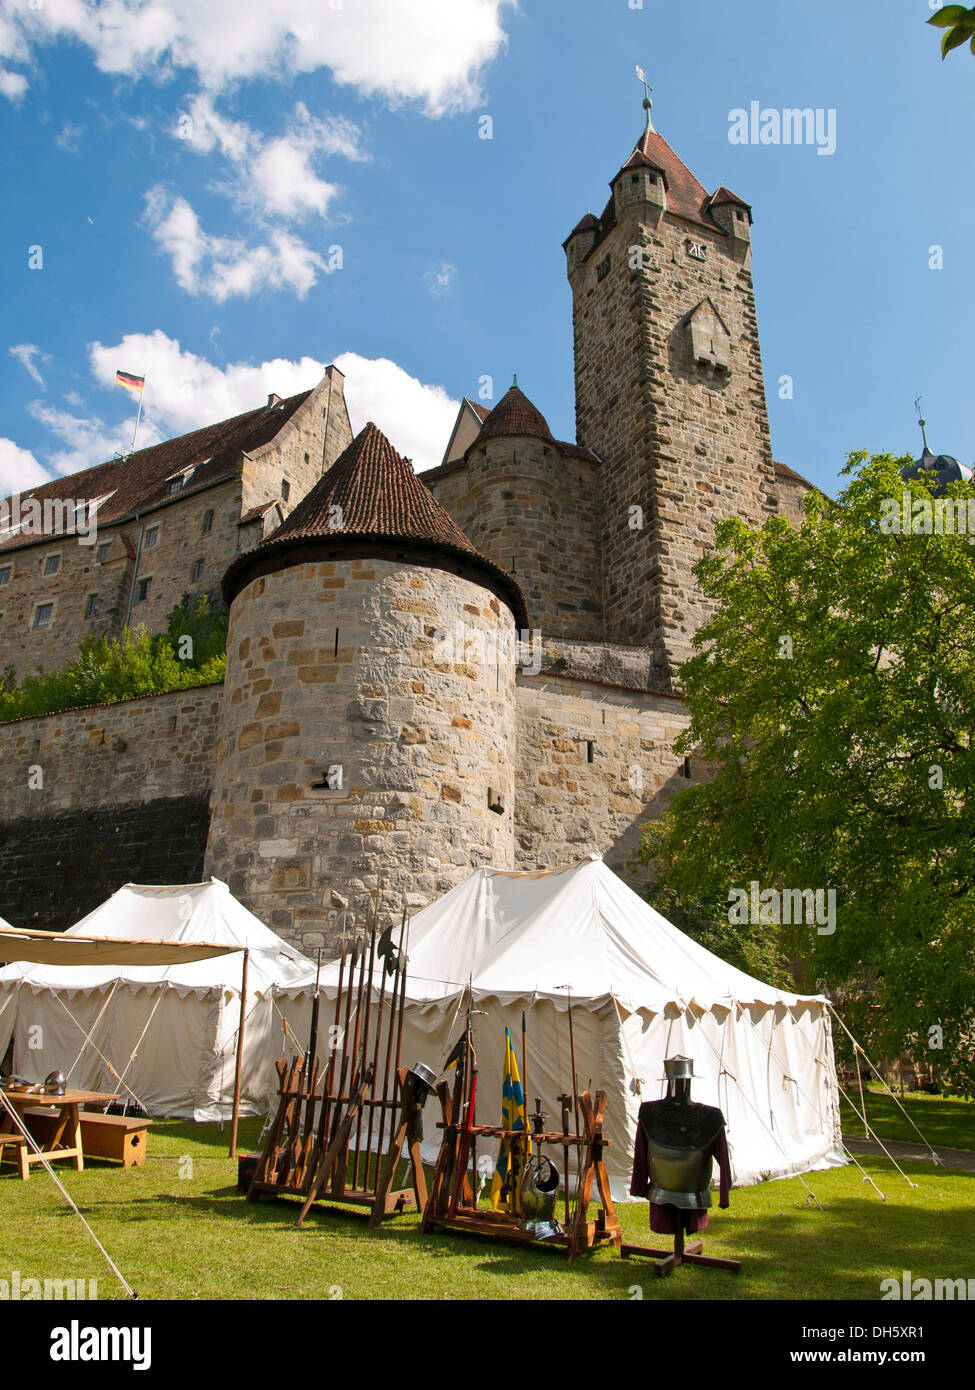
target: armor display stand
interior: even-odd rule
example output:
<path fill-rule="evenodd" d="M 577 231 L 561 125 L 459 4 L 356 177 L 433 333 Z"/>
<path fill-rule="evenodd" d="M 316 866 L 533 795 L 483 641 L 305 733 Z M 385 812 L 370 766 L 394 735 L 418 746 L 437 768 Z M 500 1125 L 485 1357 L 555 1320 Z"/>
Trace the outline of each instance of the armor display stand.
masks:
<path fill-rule="evenodd" d="M 711 1206 L 710 1185 L 713 1157 L 720 1154 L 722 1178 L 722 1206 L 726 1206 L 731 1173 L 724 1133 L 724 1117 L 718 1109 L 693 1103 L 689 1095 L 694 1063 L 686 1057 L 665 1059 L 666 1099 L 641 1105 L 631 1188 L 631 1195 L 650 1195 L 651 1218 L 672 1223 L 657 1229 L 674 1229 L 673 1251 L 627 1244 L 620 1245 L 620 1256 L 646 1256 L 654 1260 L 654 1274 L 663 1278 L 684 1263 L 721 1268 L 737 1274 L 742 1270 L 739 1260 L 704 1255 L 702 1240 L 685 1241 L 685 1233 L 703 1228 L 707 1223 L 706 1210 Z"/>
<path fill-rule="evenodd" d="M 538 1239 L 517 1214 L 477 1208 L 463 1158 L 464 1133 L 471 1139 L 525 1141 L 525 1131 L 483 1124 L 464 1125 L 461 1121 L 461 1110 L 444 1081 L 436 1087 L 444 1116 L 439 1123 L 443 1136 L 420 1231 L 437 1230 L 446 1234 L 474 1234 L 506 1242 L 560 1250 L 571 1260 L 605 1242 L 621 1245 L 620 1226 L 611 1197 L 603 1154 L 609 1140 L 602 1134 L 607 1094 L 598 1090 L 594 1099 L 587 1091 L 577 1098 L 585 1123 L 585 1134 L 577 1136 L 560 1132 L 534 1132 L 529 1135 L 533 1143 L 559 1145 L 565 1152 L 574 1147 L 583 1152 L 582 1179 L 568 1232 Z M 602 1203 L 593 1222 L 587 1219 L 594 1179 Z M 455 1205 L 451 1198 L 454 1192 L 459 1195 Z"/>

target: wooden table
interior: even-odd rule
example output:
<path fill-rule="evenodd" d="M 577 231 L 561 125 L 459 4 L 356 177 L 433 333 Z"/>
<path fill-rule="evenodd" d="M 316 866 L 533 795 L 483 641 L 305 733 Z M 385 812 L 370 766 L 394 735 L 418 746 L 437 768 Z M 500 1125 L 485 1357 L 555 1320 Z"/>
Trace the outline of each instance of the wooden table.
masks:
<path fill-rule="evenodd" d="M 115 1095 L 68 1088 L 62 1095 L 45 1094 L 41 1091 L 15 1092 L 4 1091 L 4 1096 L 23 1121 L 24 1110 L 30 1107 L 49 1109 L 57 1112 L 57 1121 L 50 1135 L 37 1145 L 41 1152 L 34 1152 L 29 1145 L 18 1145 L 20 1176 L 25 1179 L 29 1177 L 30 1165 L 42 1162 L 70 1158 L 77 1172 L 84 1169 L 80 1113 L 82 1106 L 103 1107 L 116 1098 Z M 20 1133 L 6 1109 L 0 1106 L 0 1140 L 5 1135 Z"/>

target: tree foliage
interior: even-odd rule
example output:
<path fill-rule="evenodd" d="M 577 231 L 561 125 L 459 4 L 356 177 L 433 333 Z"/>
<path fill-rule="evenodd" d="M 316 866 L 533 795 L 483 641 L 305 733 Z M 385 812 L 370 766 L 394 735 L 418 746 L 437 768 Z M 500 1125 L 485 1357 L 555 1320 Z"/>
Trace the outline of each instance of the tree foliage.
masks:
<path fill-rule="evenodd" d="M 119 638 L 89 635 L 81 640 L 78 656 L 64 670 L 25 676 L 19 684 L 10 670 L 0 677 L 0 722 L 80 706 L 112 703 L 126 698 L 176 690 L 223 681 L 225 670 L 225 649 L 227 622 L 225 615 L 211 612 L 206 596 L 185 596 L 169 616 L 166 634 L 151 634 L 147 628 L 125 629 Z M 188 636 L 193 640 L 190 648 L 182 639 Z"/>
<path fill-rule="evenodd" d="M 852 479 L 836 503 L 813 493 L 800 530 L 775 517 L 757 531 L 734 519 L 718 525 L 715 549 L 695 567 L 699 584 L 716 608 L 695 639 L 696 653 L 680 671 L 691 723 L 675 751 L 703 758 L 715 775 L 677 794 L 665 821 L 646 827 L 641 856 L 654 866 L 653 898 L 710 905 L 709 920 L 722 956 L 769 952 L 793 963 L 800 988 L 829 990 L 844 1003 L 844 1017 L 869 1048 L 894 1057 L 905 1049 L 975 1089 L 975 840 L 972 829 L 975 747 L 975 535 L 914 532 L 935 509 L 927 483 L 900 479 L 901 459 L 854 454 L 845 470 Z M 774 907 L 749 926 L 751 945 L 729 919 L 729 893 L 757 881 L 763 889 L 835 891 L 836 929 L 775 920 Z M 959 481 L 947 490 L 959 513 L 975 514 L 975 488 Z M 909 519 L 899 534 L 889 529 L 894 514 Z"/>
<path fill-rule="evenodd" d="M 942 59 L 946 58 L 948 53 L 969 41 L 971 52 L 975 55 L 975 5 L 971 8 L 956 4 L 945 5 L 926 22 L 946 31 L 942 38 Z"/>

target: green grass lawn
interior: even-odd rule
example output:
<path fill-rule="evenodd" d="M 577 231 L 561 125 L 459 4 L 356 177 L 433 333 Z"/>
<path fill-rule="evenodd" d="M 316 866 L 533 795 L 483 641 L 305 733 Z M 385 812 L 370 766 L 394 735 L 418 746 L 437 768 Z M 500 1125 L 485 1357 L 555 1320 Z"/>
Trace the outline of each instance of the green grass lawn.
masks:
<path fill-rule="evenodd" d="M 960 1097 L 932 1096 L 922 1092 L 906 1092 L 902 1101 L 895 1089 L 895 1095 L 923 1135 L 933 1145 L 975 1150 L 975 1103 Z M 917 1133 L 893 1099 L 875 1083 L 869 1087 L 865 1098 L 866 1116 L 872 1130 L 881 1138 L 919 1142 Z M 864 1127 L 849 1104 L 841 1099 L 841 1116 L 844 1134 L 854 1137 L 864 1137 Z M 858 1110 L 861 1104 L 855 1084 L 846 1088 Z"/>
<path fill-rule="evenodd" d="M 863 1158 L 863 1165 L 888 1198 L 882 1202 L 855 1166 L 806 1175 L 825 1212 L 806 1202 L 806 1189 L 797 1178 L 734 1191 L 730 1210 L 714 1212 L 704 1251 L 743 1259 L 742 1275 L 688 1266 L 660 1281 L 638 1259 L 622 1260 L 606 1248 L 569 1266 L 564 1255 L 439 1234 L 419 1236 L 415 1214 L 393 1217 L 375 1233 L 367 1230 L 364 1219 L 335 1208 L 312 1212 L 301 1231 L 293 1225 L 299 1204 L 289 1199 L 250 1205 L 235 1194 L 236 1166 L 226 1155 L 226 1134 L 217 1126 L 167 1121 L 153 1126 L 146 1167 L 133 1170 L 92 1162 L 81 1175 L 62 1163 L 57 1170 L 105 1246 L 141 1297 L 154 1299 L 329 1298 L 337 1288 L 345 1299 L 628 1299 L 637 1285 L 646 1299 L 880 1299 L 880 1280 L 908 1269 L 918 1278 L 975 1278 L 975 1176 L 915 1163 L 904 1167 L 918 1187 L 912 1190 L 884 1159 Z M 35 1169 L 25 1184 L 5 1165 L 0 1176 L 0 1279 L 17 1269 L 22 1278 L 97 1278 L 100 1298 L 123 1296 L 98 1251 L 43 1170 Z M 667 1245 L 667 1237 L 650 1237 L 645 1202 L 619 1206 L 626 1241 Z M 242 1123 L 242 1150 L 256 1147 L 258 1120 Z"/>

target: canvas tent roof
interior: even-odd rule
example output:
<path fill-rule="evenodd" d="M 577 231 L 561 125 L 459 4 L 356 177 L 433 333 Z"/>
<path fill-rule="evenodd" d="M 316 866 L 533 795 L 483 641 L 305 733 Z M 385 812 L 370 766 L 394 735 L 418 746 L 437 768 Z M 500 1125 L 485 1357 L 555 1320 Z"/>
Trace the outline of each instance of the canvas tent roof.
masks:
<path fill-rule="evenodd" d="M 225 883 L 213 878 L 204 883 L 169 886 L 126 885 L 64 933 L 51 935 L 63 943 L 52 948 L 50 961 L 0 969 L 0 982 L 18 979 L 32 990 L 54 989 L 67 994 L 107 990 L 118 981 L 134 990 L 168 988 L 178 992 L 203 994 L 218 990 L 239 994 L 242 949 L 250 950 L 249 992 L 261 997 L 272 988 L 301 978 L 312 965 L 304 955 L 288 946 L 233 897 Z M 83 964 L 65 962 L 64 954 L 76 940 Z M 163 960 L 167 947 L 175 947 L 172 963 Z M 0 959 L 4 959 L 4 937 L 0 934 Z M 80 944 L 95 940 L 99 943 L 91 947 Z M 37 962 L 37 954 L 21 958 Z"/>
<path fill-rule="evenodd" d="M 98 937 L 97 964 L 78 965 L 18 963 L 0 969 L 0 1056 L 14 1034 L 14 1071 L 35 1082 L 54 1069 L 64 1071 L 73 1085 L 86 1089 L 118 1092 L 140 1101 L 152 1115 L 192 1116 L 198 1120 L 228 1118 L 232 1115 L 244 955 L 249 954 L 241 1085 L 241 1114 L 263 1112 L 276 1094 L 275 1058 L 281 1051 L 281 1031 L 272 992 L 311 973 L 311 961 L 274 934 L 232 896 L 226 884 L 212 878 L 206 883 L 169 886 L 126 885 L 62 936 L 61 952 L 76 942 L 88 953 L 91 939 Z M 136 955 L 119 964 L 127 940 L 139 938 Z M 149 964 L 146 957 L 174 954 L 181 956 L 175 964 Z M 207 958 L 186 962 L 181 948 Z"/>
<path fill-rule="evenodd" d="M 557 1114 L 557 1096 L 570 1085 L 566 987 L 571 986 L 579 1088 L 607 1091 L 608 1169 L 616 1199 L 626 1194 L 638 1104 L 664 1095 L 663 1058 L 680 1054 L 694 1059 L 694 1099 L 720 1107 L 725 1115 L 737 1185 L 844 1163 L 839 1133 L 839 1107 L 828 1000 L 774 989 L 731 966 L 684 935 L 623 883 L 597 856 L 560 871 L 520 873 L 483 868 L 410 919 L 402 1059 L 440 1067 L 462 1031 L 468 981 L 478 1014 L 474 1021 L 479 1069 L 478 1106 L 483 1120 L 499 1100 L 505 1027 L 518 1037 L 523 1009 L 528 1017 L 528 1096 Z M 303 980 L 276 992 L 295 1037 L 306 1037 L 314 969 Z M 339 969 L 337 961 L 321 971 L 321 990 L 334 1000 Z M 377 965 L 373 983 L 374 998 L 381 979 Z"/>
<path fill-rule="evenodd" d="M 236 952 L 241 948 L 233 945 L 210 945 L 187 942 L 90 937 L 13 928 L 0 921 L 0 959 L 3 963 L 26 962 L 59 966 L 118 965 L 137 964 L 158 966 L 190 963 Z"/>
<path fill-rule="evenodd" d="M 455 994 L 472 975 L 478 995 L 494 994 L 502 1000 L 539 995 L 565 998 L 565 983 L 590 999 L 613 997 L 626 1009 L 659 1012 L 669 1006 L 708 1008 L 734 1003 L 794 1007 L 820 996 L 801 996 L 767 986 L 720 959 L 673 926 L 626 885 L 597 856 L 560 871 L 517 874 L 482 868 L 411 920 L 409 997 L 433 1000 Z"/>

